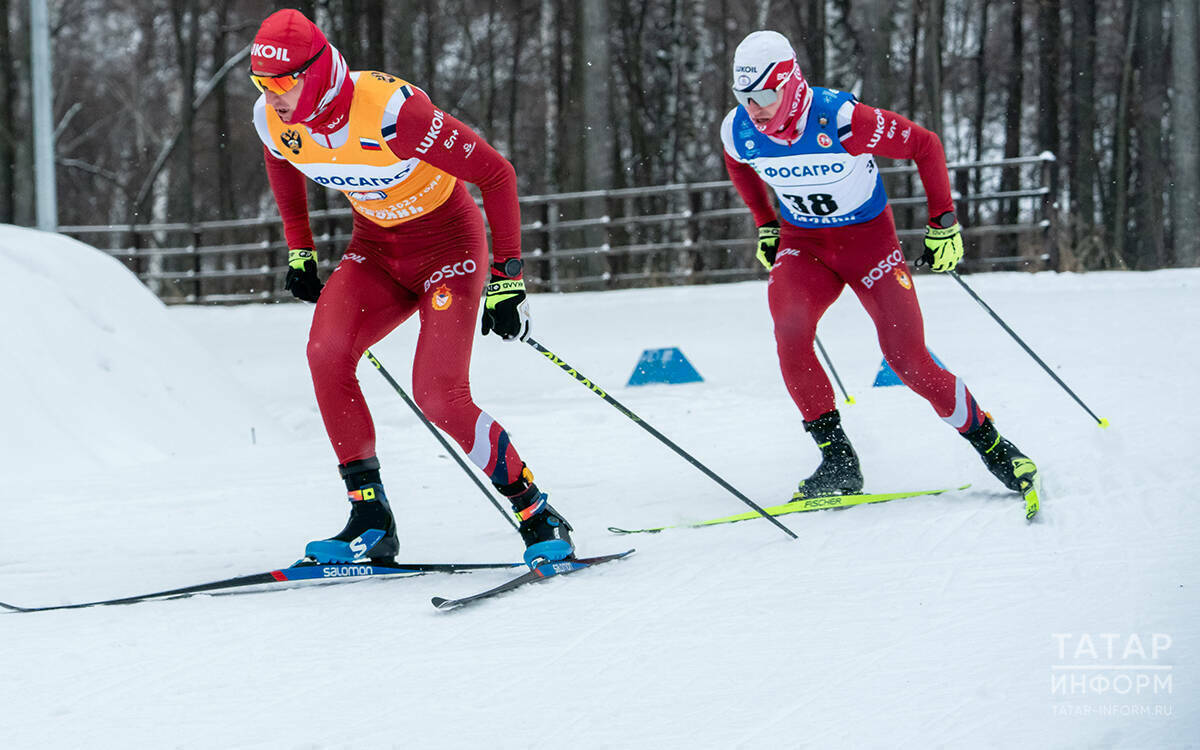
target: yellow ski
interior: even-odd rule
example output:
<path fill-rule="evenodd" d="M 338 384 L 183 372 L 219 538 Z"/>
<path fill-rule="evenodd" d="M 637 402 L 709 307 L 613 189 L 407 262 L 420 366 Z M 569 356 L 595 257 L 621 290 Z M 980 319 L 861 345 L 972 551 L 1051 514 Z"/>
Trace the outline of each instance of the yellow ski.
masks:
<path fill-rule="evenodd" d="M 958 487 L 929 490 L 888 493 L 866 493 L 799 498 L 785 504 L 764 508 L 767 514 L 774 516 L 784 515 L 792 513 L 851 507 L 857 505 L 876 503 L 921 496 L 936 495 L 970 488 L 970 483 Z M 610 532 L 618 534 L 655 533 L 671 528 L 691 527 L 693 528 L 737 522 L 762 517 L 756 512 L 745 512 L 734 515 L 688 524 L 631 530 L 614 527 L 608 527 Z"/>

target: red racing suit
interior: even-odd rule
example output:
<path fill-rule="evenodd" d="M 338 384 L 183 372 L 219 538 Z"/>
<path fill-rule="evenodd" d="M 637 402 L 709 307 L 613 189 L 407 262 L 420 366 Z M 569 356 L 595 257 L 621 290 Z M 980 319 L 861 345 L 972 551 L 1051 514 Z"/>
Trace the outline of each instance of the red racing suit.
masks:
<path fill-rule="evenodd" d="M 814 86 L 813 102 L 797 140 L 790 144 L 760 134 L 742 107 L 733 109 L 722 124 L 725 165 L 736 188 L 759 226 L 778 218 L 768 195 L 768 186 L 775 190 L 782 216 L 780 245 L 769 278 L 768 295 L 781 369 L 787 389 L 807 422 L 837 408 L 833 389 L 814 351 L 817 322 L 848 285 L 872 318 L 885 359 L 906 385 L 927 400 L 945 421 L 964 434 L 986 417 L 962 381 L 936 364 L 925 347 L 923 321 L 912 276 L 903 255 L 874 156 L 915 160 L 926 192 L 930 217 L 954 210 L 943 148 L 938 136 L 895 113 L 861 104 L 850 94 Z"/>
<path fill-rule="evenodd" d="M 415 313 L 422 321 L 412 368 L 413 397 L 427 417 L 451 436 L 496 485 L 508 485 L 519 479 L 523 464 L 502 426 L 474 403 L 469 382 L 469 365 L 481 294 L 489 273 L 487 240 L 481 214 L 461 181 L 478 185 L 491 227 L 494 259 L 501 261 L 520 256 L 520 220 L 515 173 L 510 163 L 466 125 L 435 107 L 423 90 L 379 71 L 351 73 L 355 85 L 345 127 L 326 137 L 282 122 L 260 97 L 255 109 L 255 123 L 263 144 L 268 177 L 283 220 L 289 248 L 313 247 L 305 190 L 305 177 L 345 193 L 355 209 L 352 238 L 319 297 L 310 332 L 307 354 L 318 405 L 340 465 L 375 456 L 375 429 L 355 373 L 363 352 Z"/>

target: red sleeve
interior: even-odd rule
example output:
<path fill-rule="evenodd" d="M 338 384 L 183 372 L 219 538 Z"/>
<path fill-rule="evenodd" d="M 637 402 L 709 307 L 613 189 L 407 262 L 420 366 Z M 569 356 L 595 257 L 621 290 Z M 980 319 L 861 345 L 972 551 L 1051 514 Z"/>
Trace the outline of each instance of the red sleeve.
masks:
<path fill-rule="evenodd" d="M 726 152 L 724 158 L 725 167 L 737 191 L 752 213 L 756 227 L 771 221 L 777 221 L 777 216 L 769 196 L 766 184 L 759 178 L 757 172 L 749 165 L 734 159 Z"/>
<path fill-rule="evenodd" d="M 515 170 L 509 162 L 468 126 L 434 107 L 427 95 L 414 87 L 414 95 L 405 102 L 397 117 L 396 136 L 387 142 L 393 153 L 403 159 L 415 157 L 455 177 L 477 185 L 480 190 L 492 237 L 493 262 L 503 262 L 511 258 L 519 258 L 521 253 L 521 221 Z"/>
<path fill-rule="evenodd" d="M 842 134 L 842 145 L 851 156 L 870 152 L 887 158 L 915 160 L 925 191 L 930 217 L 937 217 L 954 208 L 944 150 L 939 137 L 934 133 L 893 112 L 860 103 L 856 103 L 853 111 L 849 135 Z"/>
<path fill-rule="evenodd" d="M 284 227 L 285 236 L 289 248 L 315 248 L 309 222 L 305 178 L 303 174 L 287 161 L 276 157 L 264 146 L 264 156 L 268 178 Z"/>

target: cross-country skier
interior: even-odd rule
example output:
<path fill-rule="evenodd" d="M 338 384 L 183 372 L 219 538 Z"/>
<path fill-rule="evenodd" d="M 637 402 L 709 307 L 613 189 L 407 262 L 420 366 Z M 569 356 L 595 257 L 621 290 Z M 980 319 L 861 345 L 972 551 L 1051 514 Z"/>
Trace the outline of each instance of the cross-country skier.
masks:
<path fill-rule="evenodd" d="M 319 408 L 349 494 L 350 519 L 340 534 L 306 545 L 305 555 L 321 563 L 392 557 L 398 553 L 396 525 L 381 482 L 373 423 L 355 374 L 363 352 L 415 313 L 421 321 L 412 374 L 414 398 L 426 416 L 453 438 L 514 506 L 528 561 L 562 559 L 574 555 L 567 521 L 547 502 L 502 426 L 473 402 L 468 376 L 474 329 L 488 273 L 482 328 L 511 342 L 529 335 L 529 311 L 522 278 L 519 208 L 514 167 L 472 129 L 433 104 L 421 88 L 384 72 L 349 71 L 346 60 L 309 19 L 294 9 L 270 14 L 258 31 L 251 50 L 251 79 L 262 92 L 253 109 L 255 126 L 263 144 L 266 167 L 290 249 L 286 287 L 299 299 L 317 303 L 306 350 Z M 306 201 L 305 178 L 345 193 L 353 208 L 353 232 L 343 257 L 324 286 L 319 278 Z M 491 264 L 482 217 L 463 183 L 478 185 L 491 229 L 493 245 Z"/>
<path fill-rule="evenodd" d="M 823 457 L 817 470 L 800 483 L 796 498 L 861 492 L 864 483 L 859 460 L 842 428 L 832 387 L 813 350 L 818 319 L 848 285 L 873 319 L 884 356 L 901 380 L 924 399 L 979 452 L 988 469 L 1009 489 L 1020 492 L 1032 483 L 1036 465 L 998 432 L 962 380 L 936 364 L 926 349 L 921 311 L 874 156 L 915 160 L 926 193 L 930 218 L 922 258 L 936 273 L 952 270 L 964 254 L 943 149 L 937 135 L 895 113 L 858 102 L 851 93 L 807 85 L 788 39 L 771 30 L 750 33 L 733 53 L 733 90 L 739 105 L 724 118 L 721 128 L 727 171 L 758 226 L 757 257 L 769 271 L 768 296 L 783 379 Z M 768 187 L 778 198 L 781 223 L 769 199 Z"/>

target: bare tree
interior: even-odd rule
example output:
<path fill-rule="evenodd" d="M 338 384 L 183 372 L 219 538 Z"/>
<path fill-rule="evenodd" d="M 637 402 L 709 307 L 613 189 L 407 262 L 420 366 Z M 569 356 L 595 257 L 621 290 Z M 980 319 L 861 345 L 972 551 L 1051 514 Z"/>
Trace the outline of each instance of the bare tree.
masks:
<path fill-rule="evenodd" d="M 372 69 L 389 70 L 388 49 L 385 43 L 384 34 L 387 24 L 385 12 L 388 6 L 383 0 L 363 0 L 362 12 L 366 27 L 366 43 L 364 51 L 364 58 Z"/>
<path fill-rule="evenodd" d="M 1039 70 L 1038 81 L 1038 94 L 1037 143 L 1041 150 L 1058 154 L 1060 149 L 1059 106 L 1060 95 L 1059 76 L 1061 65 L 1061 38 L 1062 30 L 1060 0 L 1037 0 L 1037 33 Z"/>
<path fill-rule="evenodd" d="M 796 15 L 796 23 L 800 30 L 797 41 L 800 49 L 796 50 L 802 58 L 803 69 L 807 77 L 819 85 L 827 85 L 827 59 L 826 46 L 828 33 L 826 19 L 826 4 L 824 0 L 806 0 L 792 4 Z"/>
<path fill-rule="evenodd" d="M 942 47 L 944 27 L 944 4 L 942 0 L 925 0 L 925 11 L 922 77 L 924 97 L 924 126 L 938 133 L 942 132 Z"/>
<path fill-rule="evenodd" d="M 195 203 L 193 197 L 195 181 L 195 161 L 193 157 L 193 123 L 196 115 L 192 105 L 194 99 L 198 58 L 199 13 L 196 0 L 171 0 L 170 7 L 171 26 L 174 38 L 176 59 L 179 71 L 179 114 L 181 135 L 172 172 L 171 186 L 168 195 L 168 209 L 173 216 L 187 223 L 194 219 Z"/>
<path fill-rule="evenodd" d="M 559 31 L 558 4 L 551 0 L 542 0 L 541 7 L 539 33 L 541 65 L 545 76 L 543 85 L 546 103 L 543 121 L 544 164 L 543 183 L 545 191 L 550 192 L 558 189 L 557 168 L 559 151 L 558 132 L 562 94 L 562 72 L 561 35 Z"/>
<path fill-rule="evenodd" d="M 16 93 L 16 68 L 14 64 L 9 22 L 10 12 L 8 0 L 0 0 L 0 223 L 12 223 L 15 217 L 15 202 L 14 198 L 15 178 L 16 142 L 15 105 Z"/>
<path fill-rule="evenodd" d="M 980 0 L 980 24 L 977 31 L 978 43 L 974 63 L 976 91 L 975 96 L 975 106 L 972 121 L 974 152 L 973 157 L 975 161 L 982 161 L 985 147 L 984 125 L 986 121 L 989 67 L 987 57 L 987 30 L 989 22 L 990 0 Z M 982 172 L 977 168 L 974 172 L 973 192 L 978 193 L 982 192 Z M 975 206 L 973 213 L 969 219 L 971 223 L 979 223 L 981 207 Z"/>
<path fill-rule="evenodd" d="M 580 186 L 591 189 L 606 189 L 612 186 L 613 165 L 611 160 L 613 131 L 610 102 L 610 66 L 607 0 L 582 0 L 581 9 L 583 38 L 580 71 L 582 86 L 581 104 L 584 163 L 585 180 Z"/>
<path fill-rule="evenodd" d="M 237 216 L 237 211 L 234 199 L 234 178 L 233 155 L 230 146 L 230 134 L 232 127 L 229 110 L 229 100 L 226 83 L 223 79 L 214 94 L 214 114 L 215 126 L 213 133 L 215 140 L 215 152 L 217 164 L 217 204 L 219 217 L 230 218 Z M 215 7 L 215 15 L 216 31 L 213 37 L 212 57 L 214 70 L 222 65 L 229 55 L 230 19 L 230 0 L 217 0 Z"/>
<path fill-rule="evenodd" d="M 1021 125 L 1023 118 L 1024 56 L 1023 0 L 1010 0 L 1010 41 L 1011 45 L 1006 96 L 1005 134 L 1004 153 L 1005 158 L 1015 158 L 1021 154 Z M 1019 187 L 1020 173 L 1018 168 L 1009 168 L 1004 170 L 1001 182 L 1001 191 L 1016 191 Z M 1001 214 L 1003 223 L 1015 223 L 1018 217 L 1018 200 L 1008 200 Z M 1006 249 L 1011 253 L 1015 251 L 1015 244 L 1010 244 Z"/>
<path fill-rule="evenodd" d="M 1096 236 L 1094 187 L 1096 179 L 1094 133 L 1096 122 L 1095 95 L 1096 27 L 1096 7 L 1093 0 L 1072 0 L 1071 84 L 1068 88 L 1068 128 L 1069 134 L 1067 163 L 1070 176 L 1070 219 L 1074 244 L 1079 245 L 1089 242 Z"/>
<path fill-rule="evenodd" d="M 1112 195 L 1106 214 L 1112 217 L 1111 236 L 1111 253 L 1116 258 L 1125 258 L 1127 254 L 1126 246 L 1129 233 L 1129 192 L 1131 137 L 1129 125 L 1130 115 L 1133 105 L 1131 100 L 1134 63 L 1135 29 L 1139 21 L 1138 0 L 1129 0 L 1124 17 L 1125 28 L 1129 30 L 1125 47 L 1122 54 L 1121 77 L 1116 103 L 1116 113 L 1113 134 L 1113 144 Z"/>
<path fill-rule="evenodd" d="M 853 26 L 861 54 L 855 62 L 862 80 L 861 91 L 862 100 L 873 105 L 889 109 L 894 107 L 892 77 L 890 66 L 892 40 L 894 3 L 889 0 L 865 0 L 855 6 Z"/>
<path fill-rule="evenodd" d="M 1163 156 L 1166 152 L 1164 140 L 1163 117 L 1167 110 L 1166 61 L 1163 22 L 1163 0 L 1140 0 L 1140 7 L 1136 49 L 1140 106 L 1137 119 L 1138 155 L 1135 172 L 1138 185 L 1136 266 L 1140 268 L 1162 267 L 1167 261 L 1164 226 L 1165 210 L 1164 199 L 1166 184 Z"/>
<path fill-rule="evenodd" d="M 1172 25 L 1172 65 L 1171 130 L 1173 178 L 1171 188 L 1171 201 L 1175 260 L 1178 265 L 1194 266 L 1200 263 L 1200 174 L 1200 112 L 1196 102 L 1200 97 L 1200 66 L 1198 62 L 1198 35 L 1200 31 L 1200 17 L 1196 3 L 1189 0 L 1177 0 L 1174 4 L 1174 17 Z"/>
<path fill-rule="evenodd" d="M 440 43 L 437 32 L 440 25 L 437 20 L 438 12 L 438 3 L 434 0 L 422 0 L 424 22 L 422 26 L 424 32 L 423 45 L 424 78 L 421 85 L 430 97 L 436 101 L 437 87 L 437 61 L 440 51 Z"/>
<path fill-rule="evenodd" d="M 520 95 L 522 91 L 521 81 L 522 73 L 522 61 L 526 39 L 526 28 L 530 20 L 523 0 L 512 0 L 512 23 L 513 50 L 510 60 L 507 135 L 511 159 L 515 165 L 518 158 L 518 118 Z"/>

